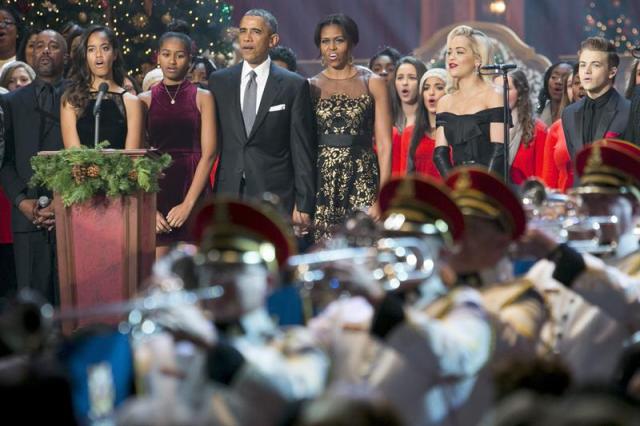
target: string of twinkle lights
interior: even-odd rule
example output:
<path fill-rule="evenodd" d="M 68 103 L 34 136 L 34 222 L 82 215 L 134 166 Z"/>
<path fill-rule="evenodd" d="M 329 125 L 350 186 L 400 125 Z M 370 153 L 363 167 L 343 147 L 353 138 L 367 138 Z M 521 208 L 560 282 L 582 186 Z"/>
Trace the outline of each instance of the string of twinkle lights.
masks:
<path fill-rule="evenodd" d="M 69 21 L 73 21 L 85 27 L 94 24 L 108 25 L 115 31 L 120 41 L 125 59 L 130 73 L 137 74 L 142 71 L 142 64 L 155 62 L 155 53 L 159 36 L 167 30 L 167 25 L 176 19 L 185 21 L 190 29 L 190 35 L 194 42 L 196 51 L 200 54 L 206 51 L 229 55 L 232 50 L 231 41 L 225 34 L 231 22 L 232 6 L 220 0 L 9 0 L 8 3 L 21 13 L 24 26 L 34 28 L 51 28 L 59 30 Z"/>
<path fill-rule="evenodd" d="M 585 32 L 588 36 L 601 36 L 611 40 L 620 51 L 625 51 L 640 45 L 640 24 L 634 20 L 633 13 L 634 10 L 640 10 L 640 6 L 632 4 L 632 0 L 590 0 L 588 4 L 586 17 Z"/>

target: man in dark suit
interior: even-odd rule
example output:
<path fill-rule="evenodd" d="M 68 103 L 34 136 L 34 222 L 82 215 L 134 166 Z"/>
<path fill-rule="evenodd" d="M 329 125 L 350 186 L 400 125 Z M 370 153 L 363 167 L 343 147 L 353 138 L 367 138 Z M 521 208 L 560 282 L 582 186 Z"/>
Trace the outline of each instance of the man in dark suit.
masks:
<path fill-rule="evenodd" d="M 625 99 L 612 87 L 618 70 L 619 60 L 614 44 L 602 37 L 591 37 L 582 42 L 579 54 L 579 76 L 587 96 L 564 109 L 562 116 L 562 121 L 567 145 L 571 158 L 575 160 L 575 155 L 582 147 L 602 138 L 617 138 L 622 136 L 626 129 L 629 116 L 629 101 Z"/>
<path fill-rule="evenodd" d="M 55 220 L 52 206 L 38 208 L 38 198 L 44 195 L 52 197 L 44 188 L 29 188 L 28 183 L 32 175 L 30 160 L 38 151 L 63 149 L 59 120 L 60 102 L 65 57 L 67 49 L 64 38 L 57 32 L 47 29 L 38 34 L 35 45 L 35 64 L 36 78 L 33 83 L 3 97 L 2 106 L 5 116 L 5 130 L 6 156 L 0 172 L 0 182 L 13 206 L 12 211 L 12 226 L 18 288 L 31 288 L 36 290 L 52 303 L 57 302 L 58 281 L 56 265 L 54 228 Z"/>
<path fill-rule="evenodd" d="M 280 68 L 271 62 L 268 51 L 278 43 L 277 22 L 270 12 L 260 9 L 253 9 L 244 14 L 239 26 L 239 43 L 244 61 L 235 66 L 215 72 L 210 76 L 209 87 L 215 97 L 219 132 L 220 156 L 214 190 L 219 194 L 227 194 L 258 198 L 267 192 L 277 195 L 285 212 L 292 215 L 293 222 L 303 230 L 310 225 L 315 206 L 317 146 L 313 114 L 308 81 L 299 75 Z"/>

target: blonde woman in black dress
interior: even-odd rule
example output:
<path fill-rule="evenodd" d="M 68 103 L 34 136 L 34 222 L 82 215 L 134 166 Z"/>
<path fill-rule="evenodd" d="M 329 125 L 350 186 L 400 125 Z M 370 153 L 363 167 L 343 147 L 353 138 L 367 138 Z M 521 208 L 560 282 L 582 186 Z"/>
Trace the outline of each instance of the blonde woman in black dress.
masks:
<path fill-rule="evenodd" d="M 468 26 L 455 27 L 449 34 L 447 40 L 446 66 L 453 83 L 450 93 L 440 99 L 437 106 L 436 121 L 436 147 L 434 151 L 434 162 L 443 178 L 453 166 L 474 164 L 485 167 L 494 172 L 499 173 L 503 171 L 504 160 L 503 105 L 502 93 L 485 77 L 480 74 L 481 67 L 489 62 L 490 54 L 490 42 L 485 34 Z"/>

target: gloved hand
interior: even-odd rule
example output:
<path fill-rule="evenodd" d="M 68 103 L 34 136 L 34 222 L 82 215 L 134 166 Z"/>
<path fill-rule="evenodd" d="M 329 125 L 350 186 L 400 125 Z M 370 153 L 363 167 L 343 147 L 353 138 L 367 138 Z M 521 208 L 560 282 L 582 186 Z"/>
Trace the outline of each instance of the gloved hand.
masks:
<path fill-rule="evenodd" d="M 433 161 L 442 177 L 445 178 L 449 172 L 453 167 L 450 156 L 451 152 L 450 146 L 437 146 L 434 150 L 433 157 Z"/>
<path fill-rule="evenodd" d="M 491 142 L 492 148 L 492 153 L 489 162 L 488 167 L 489 171 L 502 175 L 504 174 L 504 163 L 505 159 L 504 144 L 502 143 Z"/>

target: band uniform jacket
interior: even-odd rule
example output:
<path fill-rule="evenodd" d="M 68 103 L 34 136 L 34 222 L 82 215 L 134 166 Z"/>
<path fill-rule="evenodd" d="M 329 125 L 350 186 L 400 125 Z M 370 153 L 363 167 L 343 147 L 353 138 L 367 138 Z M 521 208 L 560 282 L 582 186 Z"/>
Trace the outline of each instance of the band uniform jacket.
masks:
<path fill-rule="evenodd" d="M 538 353 L 559 356 L 568 366 L 577 385 L 611 380 L 625 343 L 640 327 L 640 280 L 631 276 L 593 256 L 584 254 L 586 270 L 581 273 L 568 288 L 551 277 L 556 265 L 545 259 L 537 262 L 526 275 L 533 281 L 537 289 L 544 295 L 550 310 L 549 321 L 543 326 L 538 347 Z"/>

